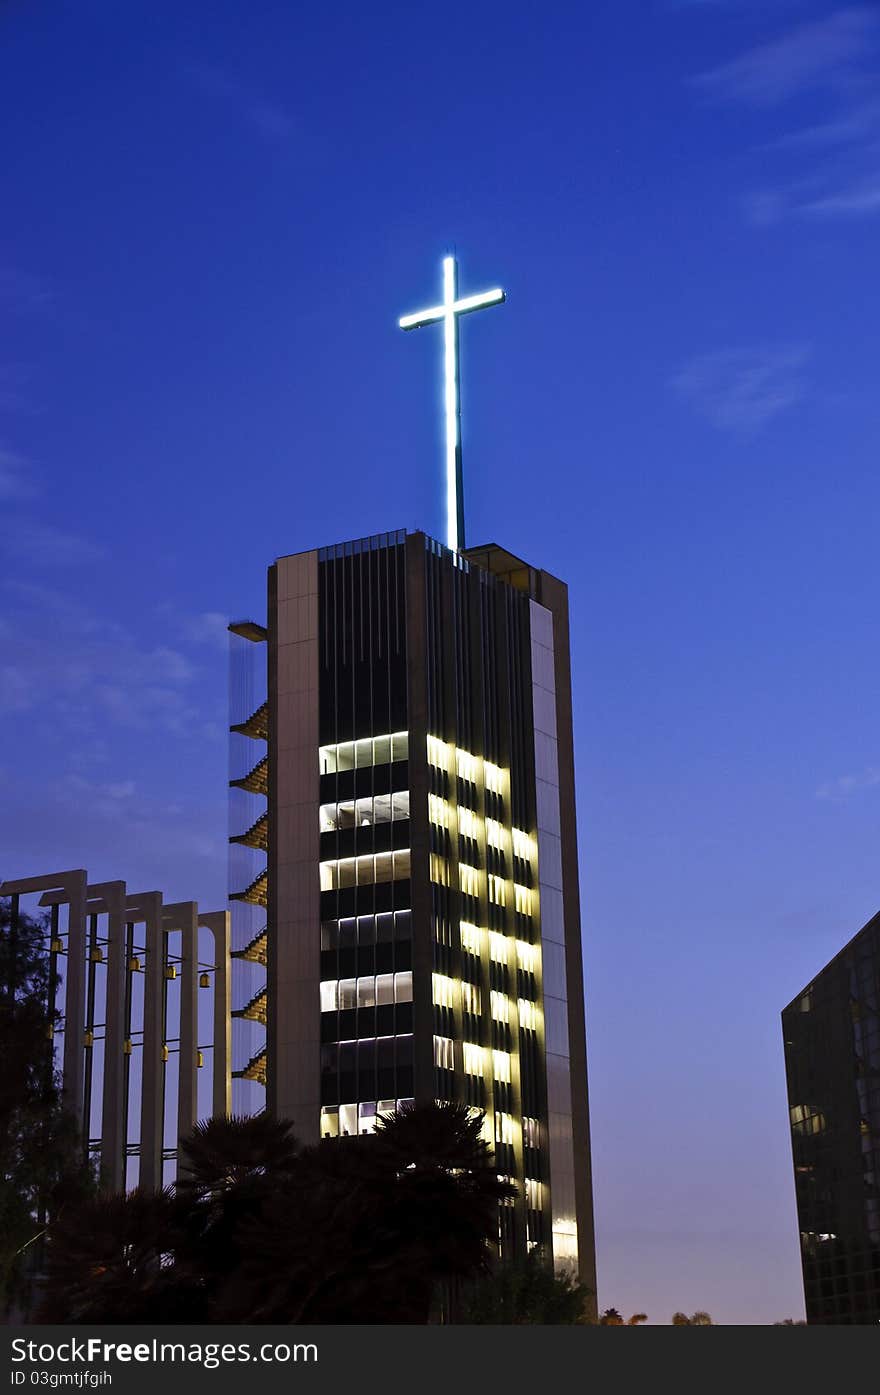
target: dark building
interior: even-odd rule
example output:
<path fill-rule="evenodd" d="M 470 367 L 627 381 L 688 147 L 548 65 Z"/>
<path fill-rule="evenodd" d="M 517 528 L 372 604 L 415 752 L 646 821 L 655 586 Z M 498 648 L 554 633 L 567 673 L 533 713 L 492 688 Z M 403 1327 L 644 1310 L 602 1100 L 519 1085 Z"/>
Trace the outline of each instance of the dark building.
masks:
<path fill-rule="evenodd" d="M 782 1013 L 790 1119 L 807 1317 L 809 1324 L 875 1324 L 880 1322 L 880 918 L 877 914 Z"/>
<path fill-rule="evenodd" d="M 419 532 L 387 534 L 279 559 L 269 570 L 267 625 L 233 625 L 232 841 L 233 950 L 238 978 L 233 1017 L 233 1061 L 238 1108 L 261 1107 L 292 1119 L 302 1140 L 372 1131 L 378 1115 L 403 1100 L 456 1099 L 483 1111 L 499 1172 L 517 1182 L 517 1200 L 500 1211 L 499 1254 L 508 1258 L 537 1247 L 559 1266 L 575 1266 L 594 1292 L 595 1279 L 573 760 L 567 592 L 563 583 L 495 546 L 453 552 Z"/>

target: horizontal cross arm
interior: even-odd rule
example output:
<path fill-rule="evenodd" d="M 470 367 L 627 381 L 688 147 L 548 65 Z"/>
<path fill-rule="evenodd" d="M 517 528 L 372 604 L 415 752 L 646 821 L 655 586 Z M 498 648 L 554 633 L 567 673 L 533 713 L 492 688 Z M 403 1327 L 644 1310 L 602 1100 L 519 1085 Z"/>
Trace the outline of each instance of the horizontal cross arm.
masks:
<path fill-rule="evenodd" d="M 453 311 L 457 314 L 463 314 L 492 305 L 504 302 L 506 298 L 505 292 L 499 287 L 494 289 L 475 295 L 456 300 L 453 305 Z"/>
<path fill-rule="evenodd" d="M 445 307 L 441 305 L 430 309 L 404 316 L 399 319 L 399 327 L 404 330 L 413 329 L 429 323 L 435 322 L 443 319 L 445 314 Z"/>

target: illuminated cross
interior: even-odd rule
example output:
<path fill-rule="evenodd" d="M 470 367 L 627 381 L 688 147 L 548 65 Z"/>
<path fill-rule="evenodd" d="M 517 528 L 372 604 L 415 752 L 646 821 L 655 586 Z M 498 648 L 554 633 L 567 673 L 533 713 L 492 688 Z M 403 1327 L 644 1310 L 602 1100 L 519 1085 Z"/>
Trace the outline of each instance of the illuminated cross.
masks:
<path fill-rule="evenodd" d="M 455 257 L 447 256 L 443 262 L 443 305 L 399 318 L 400 329 L 409 330 L 442 320 L 444 325 L 444 359 L 446 450 L 447 544 L 455 552 L 465 545 L 462 470 L 458 317 L 466 313 L 504 302 L 506 293 L 500 288 L 458 299 L 458 269 Z"/>

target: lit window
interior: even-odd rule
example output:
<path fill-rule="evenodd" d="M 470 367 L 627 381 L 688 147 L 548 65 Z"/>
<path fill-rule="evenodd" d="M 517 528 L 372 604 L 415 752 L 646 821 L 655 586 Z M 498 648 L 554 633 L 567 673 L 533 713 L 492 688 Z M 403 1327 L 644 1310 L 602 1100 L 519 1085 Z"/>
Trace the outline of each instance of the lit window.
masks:
<path fill-rule="evenodd" d="M 485 821 L 487 843 L 503 853 L 506 849 L 506 840 L 507 836 L 503 825 L 496 820 L 488 817 Z"/>
<path fill-rule="evenodd" d="M 480 820 L 474 811 L 463 805 L 458 805 L 459 831 L 461 835 L 474 840 L 478 839 Z"/>
<path fill-rule="evenodd" d="M 525 1191 L 526 1205 L 527 1209 L 536 1211 L 543 1209 L 543 1186 L 540 1180 L 529 1178 L 525 1178 Z"/>
<path fill-rule="evenodd" d="M 490 1010 L 493 1018 L 503 1023 L 509 1022 L 509 999 L 503 994 L 493 990 L 490 994 Z"/>
<path fill-rule="evenodd" d="M 339 1006 L 340 1010 L 348 1010 L 356 1007 L 357 1001 L 357 980 L 352 978 L 339 981 Z"/>
<path fill-rule="evenodd" d="M 362 1008 L 373 1007 L 375 1004 L 375 994 L 376 986 L 374 976 L 357 978 L 357 995 L 358 1007 Z"/>
<path fill-rule="evenodd" d="M 456 767 L 459 778 L 473 784 L 477 783 L 478 763 L 477 757 L 459 748 L 456 752 Z"/>
<path fill-rule="evenodd" d="M 386 1006 L 392 1004 L 394 1000 L 394 975 L 390 973 L 377 975 L 376 980 L 376 1006 Z"/>
<path fill-rule="evenodd" d="M 335 1011 L 338 1007 L 338 992 L 339 986 L 337 980 L 330 980 L 320 982 L 320 989 L 321 1011 Z"/>
<path fill-rule="evenodd" d="M 447 1008 L 452 1008 L 454 1003 L 454 983 L 450 977 L 436 973 L 432 974 L 433 1000 L 435 1005 Z"/>
<path fill-rule="evenodd" d="M 503 772 L 498 766 L 488 761 L 484 761 L 484 776 L 486 788 L 499 795 L 503 795 Z"/>
<path fill-rule="evenodd" d="M 401 732 L 362 739 L 356 742 L 341 743 L 319 747 L 319 774 L 333 773 L 388 763 L 389 759 L 397 761 L 406 759 L 408 752 L 408 732 Z"/>
<path fill-rule="evenodd" d="M 358 1107 L 358 1132 L 361 1134 L 371 1134 L 375 1131 L 376 1121 L 376 1106 L 375 1102 L 361 1102 Z"/>
<path fill-rule="evenodd" d="M 540 1145 L 540 1126 L 539 1122 L 536 1118 L 525 1116 L 522 1121 L 524 1146 L 537 1149 Z"/>
<path fill-rule="evenodd" d="M 536 1031 L 538 1028 L 538 1009 L 536 1004 L 530 1000 L 518 999 L 518 1010 L 520 1027 L 527 1030 L 532 1030 Z"/>
<path fill-rule="evenodd" d="M 427 754 L 428 762 L 436 768 L 447 771 L 450 769 L 451 759 L 451 749 L 449 745 L 438 738 L 428 735 L 427 740 Z"/>
<path fill-rule="evenodd" d="M 507 1145 L 513 1145 L 514 1141 L 514 1122 L 512 1116 L 503 1112 L 496 1112 L 495 1119 L 496 1141 L 500 1142 Z"/>
<path fill-rule="evenodd" d="M 358 1120 L 358 1105 L 353 1103 L 341 1105 L 339 1109 L 339 1132 L 341 1136 L 353 1136 L 357 1134 Z"/>
<path fill-rule="evenodd" d="M 320 862 L 320 886 L 322 891 L 349 888 L 358 885 L 367 885 L 407 879 L 410 875 L 410 850 L 406 850 Z"/>
<path fill-rule="evenodd" d="M 464 1042 L 463 1047 L 463 1059 L 464 1069 L 466 1073 L 478 1076 L 483 1076 L 483 1048 L 476 1044 Z"/>
<path fill-rule="evenodd" d="M 517 953 L 519 966 L 524 972 L 537 973 L 539 962 L 539 954 L 537 946 L 531 945 L 523 941 L 517 941 Z"/>
<path fill-rule="evenodd" d="M 503 879 L 493 874 L 488 874 L 488 886 L 489 900 L 501 907 L 506 906 L 506 886 Z"/>
<path fill-rule="evenodd" d="M 518 884 L 514 884 L 515 906 L 516 912 L 523 915 L 530 916 L 532 912 L 531 890 Z"/>
<path fill-rule="evenodd" d="M 429 859 L 430 880 L 438 885 L 445 886 L 449 885 L 448 866 L 445 858 L 436 853 L 432 852 Z"/>
<path fill-rule="evenodd" d="M 532 840 L 529 834 L 517 828 L 513 828 L 512 833 L 513 847 L 514 855 L 526 862 L 530 861 L 532 857 Z"/>
<path fill-rule="evenodd" d="M 793 1131 L 803 1135 L 814 1135 L 823 1131 L 825 1127 L 825 1117 L 815 1105 L 795 1105 L 790 1109 L 791 1123 Z"/>
<path fill-rule="evenodd" d="M 461 985 L 462 1005 L 463 1010 L 474 1015 L 479 1015 L 480 1011 L 480 989 L 475 985 L 466 981 L 462 981 Z"/>
<path fill-rule="evenodd" d="M 394 986 L 395 1002 L 400 1003 L 413 1002 L 413 988 L 412 971 L 397 972 L 394 976 Z"/>
<path fill-rule="evenodd" d="M 337 1137 L 339 1134 L 339 1113 L 337 1109 L 322 1107 L 320 1119 L 320 1131 L 321 1137 Z"/>
<path fill-rule="evenodd" d="M 493 1050 L 493 1065 L 495 1078 L 502 1083 L 510 1083 L 511 1077 L 511 1059 L 510 1054 L 504 1051 Z"/>
<path fill-rule="evenodd" d="M 472 953 L 478 955 L 482 952 L 482 934 L 478 927 L 468 922 L 460 922 L 460 938 L 462 947 Z"/>
<path fill-rule="evenodd" d="M 461 890 L 463 893 L 473 897 L 479 897 L 479 881 L 480 875 L 477 869 L 465 863 L 459 863 L 459 881 Z"/>
<path fill-rule="evenodd" d="M 402 791 L 397 793 L 372 796 L 320 806 L 319 815 L 320 830 L 324 832 L 380 824 L 409 817 L 409 791 Z"/>
<path fill-rule="evenodd" d="M 488 933 L 490 958 L 502 963 L 506 963 L 508 958 L 508 941 L 503 935 L 493 931 Z"/>
<path fill-rule="evenodd" d="M 445 829 L 449 828 L 449 805 L 444 799 L 432 793 L 429 793 L 429 820 L 436 825 Z"/>
<path fill-rule="evenodd" d="M 452 1038 L 435 1035 L 433 1039 L 434 1047 L 434 1063 L 436 1067 L 448 1070 L 454 1070 L 454 1050 Z"/>

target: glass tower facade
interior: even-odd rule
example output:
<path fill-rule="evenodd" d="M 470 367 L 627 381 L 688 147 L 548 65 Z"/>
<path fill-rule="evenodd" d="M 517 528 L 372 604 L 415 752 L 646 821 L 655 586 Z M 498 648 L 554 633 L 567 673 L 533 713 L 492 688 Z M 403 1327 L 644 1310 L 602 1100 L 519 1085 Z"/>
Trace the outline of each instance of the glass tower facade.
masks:
<path fill-rule="evenodd" d="M 789 1109 L 807 1317 L 809 1324 L 875 1324 L 880 1322 L 880 915 L 874 917 L 782 1013 Z"/>
<path fill-rule="evenodd" d="M 234 659 L 232 892 L 239 919 L 232 927 L 239 987 L 233 1067 L 240 1096 L 291 1119 L 303 1141 L 372 1132 L 378 1116 L 403 1100 L 456 1099 L 482 1112 L 499 1173 L 516 1184 L 516 1199 L 499 1210 L 498 1253 L 508 1259 L 536 1248 L 559 1267 L 574 1266 L 593 1291 L 595 1280 L 574 794 L 566 590 L 562 583 L 494 546 L 455 554 L 421 533 L 392 533 L 281 559 L 270 569 L 267 625 L 233 625 L 233 648 L 252 652 Z"/>

